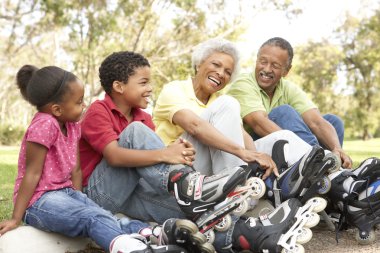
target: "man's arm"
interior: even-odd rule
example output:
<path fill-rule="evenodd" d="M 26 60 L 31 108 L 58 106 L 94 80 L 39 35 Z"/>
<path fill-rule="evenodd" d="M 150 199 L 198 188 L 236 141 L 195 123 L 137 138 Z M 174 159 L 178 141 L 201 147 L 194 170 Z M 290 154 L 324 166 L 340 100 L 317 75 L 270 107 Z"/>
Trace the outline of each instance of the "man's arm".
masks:
<path fill-rule="evenodd" d="M 269 119 L 267 113 L 263 111 L 257 111 L 247 114 L 243 119 L 244 123 L 245 123 L 250 126 L 255 133 L 261 137 L 263 137 L 269 134 L 277 131 L 282 129 L 278 126 L 278 125 Z"/>
<path fill-rule="evenodd" d="M 308 126 L 313 133 L 317 138 L 319 142 L 324 144 L 328 149 L 336 154 L 341 158 L 342 162 L 342 166 L 346 168 L 352 168 L 352 161 L 350 157 L 344 152 L 341 146 L 335 129 L 329 122 L 325 120 L 317 109 L 310 109 L 303 113 L 302 117 L 304 121 Z"/>

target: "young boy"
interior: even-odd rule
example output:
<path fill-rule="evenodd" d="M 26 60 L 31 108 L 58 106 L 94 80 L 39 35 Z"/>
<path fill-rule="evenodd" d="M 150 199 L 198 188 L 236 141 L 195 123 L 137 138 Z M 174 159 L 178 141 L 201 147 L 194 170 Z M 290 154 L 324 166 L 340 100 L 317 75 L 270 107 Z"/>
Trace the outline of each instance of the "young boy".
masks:
<path fill-rule="evenodd" d="M 169 218 L 193 217 L 193 208 L 205 204 L 212 206 L 225 199 L 226 195 L 245 179 L 244 170 L 240 168 L 232 175 L 222 174 L 211 179 L 205 178 L 190 168 L 194 157 L 195 151 L 191 144 L 184 139 L 166 147 L 161 140 L 154 132 L 154 126 L 150 115 L 141 110 L 148 106 L 152 90 L 150 82 L 150 64 L 142 55 L 132 52 L 124 51 L 114 53 L 107 57 L 102 63 L 99 69 L 100 82 L 106 94 L 104 99 L 95 101 L 88 109 L 81 123 L 82 129 L 82 135 L 80 143 L 81 166 L 83 173 L 83 180 L 84 192 L 93 200 L 104 208 L 114 213 L 120 212 L 134 218 L 161 223 Z M 215 187 L 215 192 L 203 199 L 202 192 Z M 175 199 L 169 192 L 179 188 Z M 198 200 L 194 201 L 196 192 Z M 198 183 L 194 186 L 198 179 L 202 179 Z"/>

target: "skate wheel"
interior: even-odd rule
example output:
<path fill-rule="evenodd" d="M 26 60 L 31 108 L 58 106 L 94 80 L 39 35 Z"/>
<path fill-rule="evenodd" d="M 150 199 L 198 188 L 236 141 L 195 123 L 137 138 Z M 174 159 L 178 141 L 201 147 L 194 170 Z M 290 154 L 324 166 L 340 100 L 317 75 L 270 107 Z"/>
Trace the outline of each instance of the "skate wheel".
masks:
<path fill-rule="evenodd" d="M 357 233 L 355 234 L 355 238 L 357 242 L 361 245 L 368 245 L 374 243 L 376 239 L 376 235 L 374 230 L 372 228 L 368 234 L 366 232 L 357 230 Z"/>
<path fill-rule="evenodd" d="M 180 219 L 176 220 L 176 228 L 180 230 L 184 229 L 188 231 L 191 234 L 193 234 L 199 231 L 198 228 L 192 221 L 184 219 Z"/>
<path fill-rule="evenodd" d="M 294 248 L 290 250 L 285 249 L 283 248 L 281 252 L 282 253 L 305 253 L 305 251 L 304 247 L 300 244 L 296 244 Z"/>
<path fill-rule="evenodd" d="M 203 244 L 207 242 L 207 239 L 205 235 L 198 231 L 199 232 L 193 233 L 191 237 L 193 242 L 194 241 L 197 245 L 199 245 Z"/>
<path fill-rule="evenodd" d="M 232 219 L 230 215 L 227 215 L 223 217 L 221 221 L 214 226 L 215 230 L 220 231 L 220 232 L 227 231 L 230 227 L 232 224 Z"/>
<path fill-rule="evenodd" d="M 297 243 L 302 244 L 304 244 L 310 241 L 312 237 L 312 232 L 310 228 L 304 227 L 298 231 L 297 240 L 296 238 Z"/>
<path fill-rule="evenodd" d="M 205 253 L 214 253 L 216 252 L 215 249 L 211 243 L 207 242 L 205 243 L 200 245 L 199 250 L 200 248 L 200 252 Z"/>
<path fill-rule="evenodd" d="M 320 219 L 320 217 L 317 213 L 313 212 L 311 212 L 309 217 L 308 218 L 307 222 L 305 223 L 305 227 L 310 228 L 314 227 L 315 226 L 319 223 Z"/>
<path fill-rule="evenodd" d="M 324 176 L 318 183 L 318 194 L 323 195 L 329 192 L 331 188 L 331 180 L 326 176 Z"/>
<path fill-rule="evenodd" d="M 215 240 L 215 235 L 214 231 L 210 229 L 211 230 L 209 230 L 203 234 L 206 236 L 207 242 L 211 243 L 212 244 Z"/>
<path fill-rule="evenodd" d="M 326 154 L 323 160 L 325 161 L 329 159 L 331 159 L 333 163 L 333 166 L 327 170 L 328 174 L 334 173 L 335 172 L 339 170 L 341 166 L 341 160 L 336 154 L 332 153 L 327 153 L 329 154 Z"/>
<path fill-rule="evenodd" d="M 327 205 L 327 201 L 324 199 L 320 197 L 313 197 L 307 201 L 307 204 L 310 204 L 314 206 L 312 211 L 318 213 L 325 209 Z"/>
<path fill-rule="evenodd" d="M 246 181 L 246 185 L 250 186 L 252 188 L 253 192 L 250 196 L 254 199 L 259 199 L 264 196 L 266 188 L 265 184 L 263 180 L 257 177 L 251 177 Z"/>
<path fill-rule="evenodd" d="M 248 211 L 249 205 L 247 201 L 248 200 L 244 200 L 244 201 L 240 203 L 240 204 L 237 208 L 233 210 L 233 214 L 235 214 L 237 216 L 241 216 L 243 215 Z"/>

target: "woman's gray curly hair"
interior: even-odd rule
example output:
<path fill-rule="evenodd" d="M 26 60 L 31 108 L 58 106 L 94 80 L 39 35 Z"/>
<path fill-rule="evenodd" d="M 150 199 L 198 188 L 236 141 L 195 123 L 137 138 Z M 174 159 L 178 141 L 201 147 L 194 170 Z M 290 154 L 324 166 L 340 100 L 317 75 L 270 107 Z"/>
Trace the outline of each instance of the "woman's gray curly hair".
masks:
<path fill-rule="evenodd" d="M 230 55 L 234 60 L 234 69 L 231 76 L 231 81 L 233 81 L 239 71 L 239 53 L 235 45 L 231 42 L 225 39 L 219 38 L 214 38 L 203 42 L 197 45 L 194 50 L 192 54 L 192 67 L 197 74 L 196 68 L 213 53 L 218 52 L 224 53 Z"/>

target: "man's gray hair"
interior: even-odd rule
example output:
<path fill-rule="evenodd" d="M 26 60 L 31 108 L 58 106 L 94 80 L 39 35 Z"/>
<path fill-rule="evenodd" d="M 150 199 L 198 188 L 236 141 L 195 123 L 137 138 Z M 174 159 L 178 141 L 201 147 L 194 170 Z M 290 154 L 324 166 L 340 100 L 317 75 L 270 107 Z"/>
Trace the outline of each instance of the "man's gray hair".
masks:
<path fill-rule="evenodd" d="M 197 67 L 212 54 L 216 52 L 224 53 L 229 55 L 233 58 L 234 62 L 234 69 L 231 75 L 231 81 L 233 81 L 239 71 L 239 53 L 235 45 L 231 42 L 225 39 L 219 38 L 214 38 L 203 42 L 197 45 L 194 50 L 192 54 L 192 67 L 197 74 L 196 66 Z"/>

